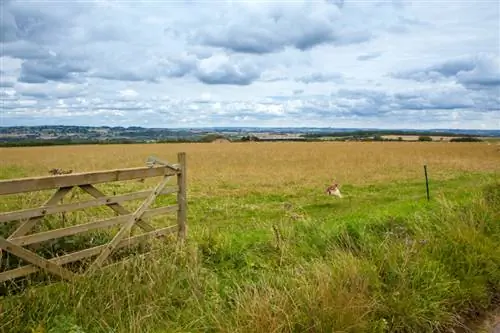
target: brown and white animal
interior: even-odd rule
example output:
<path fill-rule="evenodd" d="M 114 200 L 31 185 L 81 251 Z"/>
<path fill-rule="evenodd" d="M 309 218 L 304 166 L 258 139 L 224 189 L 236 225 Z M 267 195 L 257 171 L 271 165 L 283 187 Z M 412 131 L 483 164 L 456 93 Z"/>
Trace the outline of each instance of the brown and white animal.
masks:
<path fill-rule="evenodd" d="M 55 175 L 59 175 L 70 174 L 74 171 L 72 170 L 65 170 L 58 168 L 54 168 L 50 170 L 49 169 L 49 174 Z"/>
<path fill-rule="evenodd" d="M 339 188 L 339 184 L 335 182 L 329 186 L 327 187 L 326 192 L 328 195 L 332 195 L 336 196 L 340 198 L 342 198 L 342 195 Z"/>

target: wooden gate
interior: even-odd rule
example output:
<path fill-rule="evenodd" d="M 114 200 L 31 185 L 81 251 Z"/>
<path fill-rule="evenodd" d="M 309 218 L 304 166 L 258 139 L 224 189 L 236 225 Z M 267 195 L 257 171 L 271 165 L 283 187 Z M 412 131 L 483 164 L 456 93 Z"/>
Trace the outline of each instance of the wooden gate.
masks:
<path fill-rule="evenodd" d="M 97 256 L 83 274 L 89 274 L 102 267 L 111 254 L 118 249 L 127 247 L 177 231 L 179 240 L 183 240 L 186 235 L 187 204 L 186 197 L 186 153 L 178 153 L 178 164 L 170 164 L 155 160 L 150 160 L 150 165 L 145 167 L 29 178 L 0 181 L 0 197 L 7 195 L 55 189 L 55 193 L 40 207 L 0 213 L 0 224 L 18 221 L 14 231 L 6 238 L 0 235 L 0 251 L 4 250 L 29 264 L 0 272 L 0 282 L 28 275 L 40 271 L 53 274 L 64 279 L 71 279 L 78 275 L 62 266 L 66 264 Z M 112 226 L 121 226 L 119 230 L 107 244 L 92 247 L 52 258 L 44 258 L 33 250 L 43 242 Z M 104 205 L 113 210 L 117 216 L 87 223 L 32 233 L 34 227 L 50 214 L 73 212 L 91 207 L 103 206 Z M 161 177 L 161 181 L 151 190 L 142 191 L 119 195 L 108 196 L 94 186 L 96 184 L 140 179 L 141 181 L 153 177 Z M 147 219 L 170 212 L 177 212 L 177 224 L 165 227 L 154 228 Z M 75 187 L 79 188 L 95 199 L 64 204 L 58 204 Z M 165 194 L 177 194 L 176 204 L 153 208 L 149 208 L 157 197 Z M 121 204 L 127 201 L 145 199 L 135 211 L 130 211 Z M 142 234 L 130 236 L 130 231 L 135 225 L 143 230 Z M 172 177 L 177 178 L 177 186 L 166 186 Z"/>

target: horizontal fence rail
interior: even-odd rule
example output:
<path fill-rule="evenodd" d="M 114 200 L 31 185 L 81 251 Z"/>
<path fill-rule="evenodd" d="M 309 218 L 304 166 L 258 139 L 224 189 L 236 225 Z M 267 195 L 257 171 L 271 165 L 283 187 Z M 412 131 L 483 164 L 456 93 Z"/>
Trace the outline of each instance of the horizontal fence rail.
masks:
<path fill-rule="evenodd" d="M 129 180 L 162 176 L 172 176 L 180 173 L 179 169 L 169 166 L 160 166 L 156 167 L 147 167 L 122 169 L 83 173 L 79 173 L 46 177 L 36 177 L 11 180 L 6 180 L 0 181 L 0 195 L 13 194 L 68 187 L 78 186 L 84 184 L 94 184 Z"/>
<path fill-rule="evenodd" d="M 97 256 L 84 273 L 89 274 L 101 268 L 112 254 L 117 250 L 163 237 L 176 231 L 178 239 L 182 241 L 186 236 L 187 227 L 186 172 L 186 153 L 178 153 L 178 164 L 172 165 L 150 157 L 147 167 L 36 177 L 0 181 L 0 196 L 55 189 L 56 193 L 40 207 L 0 213 L 0 224 L 17 222 L 15 229 L 7 238 L 0 236 L 0 253 L 3 258 L 5 251 L 27 262 L 27 264 L 0 272 L 0 282 L 23 277 L 40 271 L 52 274 L 64 279 L 71 279 L 78 275 L 63 267 L 64 265 Z M 36 250 L 42 243 L 95 230 L 105 229 L 118 226 L 120 229 L 108 243 L 47 259 L 37 254 Z M 108 206 L 117 216 L 84 223 L 31 233 L 35 226 L 43 221 L 46 216 L 61 213 L 73 212 L 100 206 Z M 108 196 L 95 187 L 95 184 L 148 178 L 163 177 L 154 189 L 118 195 Z M 147 221 L 151 218 L 169 213 L 177 213 L 177 224 L 156 229 Z M 93 199 L 83 201 L 60 204 L 63 199 L 75 187 L 90 195 Z M 177 194 L 176 203 L 156 208 L 149 207 L 160 195 Z M 144 200 L 135 211 L 130 211 L 121 204 L 134 200 Z M 143 230 L 142 234 L 129 237 L 129 232 L 135 225 Z M 171 178 L 176 178 L 177 186 L 166 186 Z"/>
<path fill-rule="evenodd" d="M 104 205 L 119 204 L 129 201 L 147 198 L 146 197 L 152 192 L 149 190 L 114 196 L 107 196 L 92 200 L 88 200 L 80 202 L 56 205 L 47 206 L 29 209 L 19 210 L 14 212 L 0 213 L 0 223 L 37 217 L 41 217 L 53 214 L 67 212 L 71 212 Z M 177 186 L 163 190 L 160 194 L 165 194 L 176 193 L 178 190 Z"/>

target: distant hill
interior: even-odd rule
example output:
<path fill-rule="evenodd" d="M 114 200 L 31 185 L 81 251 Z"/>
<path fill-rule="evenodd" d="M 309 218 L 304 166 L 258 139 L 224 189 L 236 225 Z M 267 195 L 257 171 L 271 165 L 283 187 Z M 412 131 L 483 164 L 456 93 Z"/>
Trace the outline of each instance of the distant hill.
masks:
<path fill-rule="evenodd" d="M 206 137 L 217 136 L 224 137 L 231 141 L 245 141 L 250 137 L 254 137 L 261 141 L 315 141 L 328 137 L 347 138 L 369 140 L 387 140 L 387 136 L 425 136 L 496 137 L 500 137 L 500 130 L 454 129 L 430 129 L 426 130 L 408 129 L 342 128 L 320 127 L 230 127 L 178 128 L 147 128 L 135 126 L 125 127 L 100 126 L 96 127 L 88 126 L 28 126 L 0 127 L 0 146 L 29 146 L 83 144 L 138 143 L 187 142 L 206 142 Z"/>

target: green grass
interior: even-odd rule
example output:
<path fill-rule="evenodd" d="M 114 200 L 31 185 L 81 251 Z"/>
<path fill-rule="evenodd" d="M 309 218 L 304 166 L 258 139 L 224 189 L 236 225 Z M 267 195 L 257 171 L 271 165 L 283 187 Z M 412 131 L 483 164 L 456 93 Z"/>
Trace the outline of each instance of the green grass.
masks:
<path fill-rule="evenodd" d="M 4 332 L 332 332 L 443 332 L 488 310 L 500 297 L 500 183 L 494 175 L 467 174 L 456 178 L 431 183 L 431 203 L 425 199 L 425 185 L 421 182 L 397 183 L 373 186 L 346 186 L 341 189 L 346 196 L 343 200 L 325 196 L 321 190 L 296 185 L 292 190 L 260 193 L 257 189 L 245 195 L 202 196 L 189 198 L 189 238 L 183 249 L 167 243 L 147 260 L 132 259 L 127 265 L 106 270 L 93 278 L 83 278 L 72 283 L 57 283 L 27 290 L 20 294 L 0 299 L 0 329 Z M 237 184 L 225 184 L 230 189 Z"/>

